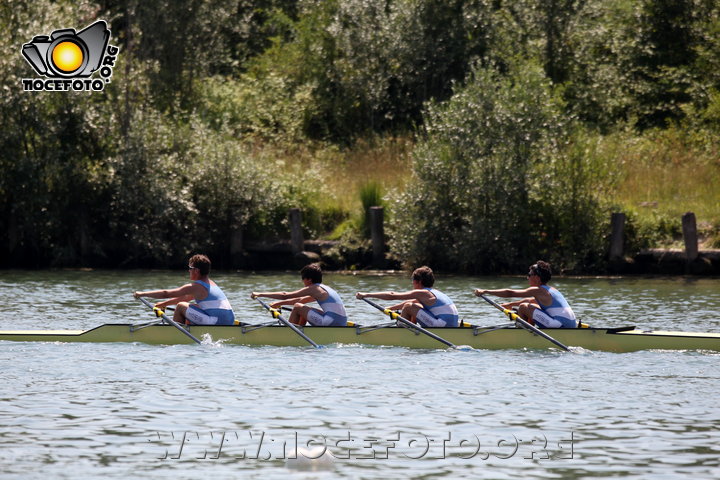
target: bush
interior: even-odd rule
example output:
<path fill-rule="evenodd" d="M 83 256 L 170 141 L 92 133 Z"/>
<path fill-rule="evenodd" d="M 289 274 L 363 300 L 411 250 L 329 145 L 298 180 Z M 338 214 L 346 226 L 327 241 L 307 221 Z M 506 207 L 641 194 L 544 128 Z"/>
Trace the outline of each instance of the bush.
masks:
<path fill-rule="evenodd" d="M 669 216 L 665 214 L 655 212 L 647 213 L 631 209 L 626 212 L 625 241 L 625 246 L 628 253 L 634 254 L 644 249 L 667 247 L 682 239 L 682 221 L 680 216 Z"/>
<path fill-rule="evenodd" d="M 547 259 L 553 263 L 557 269 L 595 271 L 603 269 L 609 239 L 608 230 L 609 208 L 608 199 L 612 197 L 612 191 L 616 177 L 614 159 L 605 156 L 598 150 L 602 137 L 592 132 L 576 130 L 569 135 L 566 144 L 553 155 L 534 167 L 534 176 L 542 180 L 537 181 L 531 191 L 531 210 L 535 214 L 531 220 L 532 229 L 529 233 L 530 241 L 530 250 L 535 252 L 535 257 Z"/>
<path fill-rule="evenodd" d="M 593 262 L 600 256 L 595 238 L 605 219 L 597 200 L 598 188 L 605 180 L 600 168 L 594 167 L 595 158 L 586 155 L 582 148 L 573 150 L 570 123 L 562 113 L 563 104 L 538 65 L 521 64 L 509 75 L 503 76 L 493 69 L 478 67 L 462 88 L 445 104 L 432 103 L 427 109 L 425 138 L 415 152 L 414 179 L 406 194 L 399 198 L 395 207 L 398 219 L 394 226 L 393 248 L 411 264 L 427 263 L 446 270 L 461 270 L 471 272 L 491 272 L 521 268 L 542 256 L 562 267 L 571 268 Z"/>

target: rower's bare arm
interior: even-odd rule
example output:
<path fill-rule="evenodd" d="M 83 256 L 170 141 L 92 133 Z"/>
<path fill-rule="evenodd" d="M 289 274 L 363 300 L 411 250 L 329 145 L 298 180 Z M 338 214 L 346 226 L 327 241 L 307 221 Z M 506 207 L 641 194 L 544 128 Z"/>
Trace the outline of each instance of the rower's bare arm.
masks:
<path fill-rule="evenodd" d="M 370 298 L 377 298 L 377 299 L 390 301 L 397 300 L 416 300 L 424 304 L 432 304 L 435 300 L 435 296 L 427 290 L 421 289 L 419 290 L 415 290 L 404 292 L 384 291 L 386 292 L 373 292 L 367 293 L 359 292 L 355 295 L 357 299 Z"/>
<path fill-rule="evenodd" d="M 251 292 L 251 298 L 254 299 L 260 297 L 264 297 L 279 300 L 287 300 L 299 298 L 308 296 L 310 292 L 308 286 L 299 290 L 292 292 Z"/>
<path fill-rule="evenodd" d="M 195 297 L 196 288 L 197 284 L 188 284 L 174 289 L 168 289 L 149 291 L 136 291 L 133 295 L 135 298 L 146 297 L 158 299 L 183 297 L 188 296 Z"/>
<path fill-rule="evenodd" d="M 165 309 L 167 307 L 172 305 L 176 305 L 182 302 L 190 302 L 196 299 L 193 295 L 188 295 L 169 299 L 162 302 L 157 303 L 155 306 L 161 309 Z"/>
<path fill-rule="evenodd" d="M 511 289 L 501 289 L 491 290 L 479 289 L 475 289 L 474 292 L 476 296 L 487 295 L 491 295 L 503 298 L 528 297 L 533 296 L 534 298 L 537 288 L 538 287 L 531 287 L 526 289 L 521 290 Z"/>
<path fill-rule="evenodd" d="M 297 303 L 309 303 L 316 300 L 311 296 L 307 296 L 303 297 L 298 297 L 285 300 L 281 300 L 273 303 L 271 305 L 274 309 L 285 305 L 293 305 Z"/>

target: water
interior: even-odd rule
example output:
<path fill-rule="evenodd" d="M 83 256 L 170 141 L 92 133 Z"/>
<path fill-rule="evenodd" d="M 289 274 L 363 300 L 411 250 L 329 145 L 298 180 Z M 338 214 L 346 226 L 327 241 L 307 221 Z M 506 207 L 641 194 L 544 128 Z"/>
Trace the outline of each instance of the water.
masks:
<path fill-rule="evenodd" d="M 720 355 L 706 352 L 566 353 L 555 351 L 458 351 L 342 346 L 319 349 L 209 345 L 153 346 L 138 344 L 61 344 L 0 342 L 0 358 L 4 366 L 0 375 L 0 478 L 215 478 L 324 479 L 347 478 L 530 478 L 547 479 L 720 477 L 720 410 L 717 405 Z M 148 321 L 149 311 L 130 296 L 133 290 L 176 286 L 184 280 L 182 272 L 4 272 L 0 285 L 6 305 L 2 328 L 88 328 L 103 323 Z M 555 283 L 569 298 L 577 313 L 590 324 L 720 332 L 720 279 L 558 279 Z M 268 320 L 260 306 L 249 299 L 249 291 L 300 287 L 297 275 L 224 273 L 213 276 L 224 287 L 238 315 L 247 322 Z M 522 287 L 525 278 L 440 278 L 437 285 L 455 299 L 465 320 L 486 324 L 503 323 L 502 315 L 470 294 L 472 288 Z M 358 290 L 406 289 L 408 276 L 329 276 L 325 279 L 345 298 L 350 316 L 361 324 L 385 321 L 377 312 L 351 297 Z M 316 447 L 313 457 L 326 450 L 330 463 L 288 458 L 295 447 Z"/>

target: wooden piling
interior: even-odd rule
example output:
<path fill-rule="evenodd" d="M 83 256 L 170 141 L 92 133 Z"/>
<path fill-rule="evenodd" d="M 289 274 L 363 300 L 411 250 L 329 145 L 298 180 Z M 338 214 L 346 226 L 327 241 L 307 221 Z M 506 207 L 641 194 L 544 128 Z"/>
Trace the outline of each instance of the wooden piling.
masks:
<path fill-rule="evenodd" d="M 290 241 L 291 245 L 291 250 L 293 255 L 298 254 L 304 250 L 304 241 L 302 229 L 302 214 L 300 208 L 291 208 L 289 211 L 289 219 L 291 239 Z"/>
<path fill-rule="evenodd" d="M 618 263 L 624 261 L 624 231 L 626 219 L 626 215 L 620 212 L 611 214 L 611 233 L 609 257 L 610 263 Z"/>
<path fill-rule="evenodd" d="M 698 243 L 698 238 L 696 220 L 696 215 L 692 212 L 687 212 L 682 217 L 682 228 L 685 247 L 685 253 L 688 264 L 693 262 L 697 259 L 699 254 Z"/>
<path fill-rule="evenodd" d="M 384 212 L 383 207 L 378 206 L 370 207 L 370 225 L 373 254 L 373 266 L 376 268 L 384 268 L 385 264 L 385 259 L 384 218 Z"/>

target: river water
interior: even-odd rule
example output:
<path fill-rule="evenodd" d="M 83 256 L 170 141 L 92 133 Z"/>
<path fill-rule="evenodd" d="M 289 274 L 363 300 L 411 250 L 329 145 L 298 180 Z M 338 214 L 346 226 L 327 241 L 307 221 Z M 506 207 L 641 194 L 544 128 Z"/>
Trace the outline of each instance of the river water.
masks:
<path fill-rule="evenodd" d="M 414 350 L 390 347 L 334 346 L 323 349 L 208 345 L 156 346 L 137 344 L 72 344 L 0 342 L 0 479 L 123 478 L 222 479 L 245 478 L 281 479 L 390 478 L 587 479 L 599 477 L 649 479 L 720 479 L 720 353 L 649 351 L 619 354 L 602 352 Z M 2 271 L 0 287 L 5 303 L 1 329 L 79 329 L 109 323 L 149 321 L 149 311 L 130 296 L 133 290 L 174 287 L 186 281 L 186 272 L 36 271 Z M 720 279 L 648 278 L 561 278 L 551 282 L 567 295 L 577 314 L 592 325 L 613 327 L 633 324 L 643 328 L 720 332 Z M 290 290 L 300 286 L 298 275 L 221 272 L 212 276 L 225 290 L 239 317 L 250 322 L 269 320 L 260 306 L 248 298 L 251 290 Z M 440 277 L 436 286 L 454 298 L 464 319 L 484 325 L 504 323 L 501 314 L 471 295 L 472 288 L 520 287 L 527 281 L 520 277 L 452 277 Z M 325 278 L 344 297 L 350 317 L 361 324 L 386 321 L 377 312 L 351 298 L 357 290 L 409 289 L 408 275 L 334 275 Z"/>

